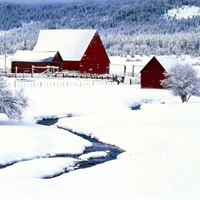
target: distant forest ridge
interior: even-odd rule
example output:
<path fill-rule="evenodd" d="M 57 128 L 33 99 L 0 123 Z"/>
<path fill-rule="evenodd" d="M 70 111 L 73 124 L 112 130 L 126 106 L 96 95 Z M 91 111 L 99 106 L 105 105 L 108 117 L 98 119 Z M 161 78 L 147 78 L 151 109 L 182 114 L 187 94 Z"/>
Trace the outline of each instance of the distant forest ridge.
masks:
<path fill-rule="evenodd" d="M 179 55 L 184 54 L 189 54 L 194 56 L 198 56 L 200 52 L 200 16 L 177 20 L 176 17 L 169 18 L 163 17 L 170 9 L 179 8 L 186 5 L 200 7 L 200 0 L 110 0 L 102 2 L 96 1 L 81 3 L 58 4 L 38 6 L 21 5 L 9 3 L 0 3 L 0 49 L 2 55 L 4 52 L 4 45 L 5 43 L 9 54 L 13 54 L 18 49 L 24 49 L 32 50 L 37 41 L 39 30 L 44 29 L 97 29 L 109 55 L 129 55 L 133 56 L 137 54 L 144 55 L 148 55 L 152 54 L 159 55 L 175 54 Z"/>

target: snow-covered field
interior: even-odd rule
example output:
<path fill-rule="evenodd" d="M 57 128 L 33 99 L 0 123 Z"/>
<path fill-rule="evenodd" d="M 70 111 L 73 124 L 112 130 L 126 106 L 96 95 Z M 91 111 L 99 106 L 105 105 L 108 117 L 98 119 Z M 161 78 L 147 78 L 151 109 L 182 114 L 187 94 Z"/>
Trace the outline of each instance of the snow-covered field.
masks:
<path fill-rule="evenodd" d="M 200 196 L 200 129 L 199 124 L 200 98 L 192 97 L 189 103 L 183 104 L 178 97 L 174 97 L 166 90 L 141 89 L 135 85 L 116 85 L 112 86 L 106 85 L 94 86 L 54 88 L 27 88 L 25 92 L 29 96 L 31 106 L 24 114 L 24 118 L 22 122 L 8 120 L 4 115 L 0 114 L 0 165 L 21 161 L 0 170 L 0 199 L 24 200 L 47 199 L 52 200 L 59 199 L 85 200 L 91 199 L 100 200 L 105 199 L 148 200 L 152 199 L 163 200 L 199 200 Z M 49 177 L 62 173 L 76 164 L 76 159 L 68 158 L 49 158 L 53 156 L 63 154 L 81 154 L 85 148 L 91 146 L 90 142 L 78 137 L 67 131 L 59 129 L 54 126 L 47 127 L 35 124 L 35 118 L 56 116 L 62 117 L 71 112 L 75 117 L 59 119 L 57 125 L 97 138 L 103 142 L 115 145 L 125 150 L 116 160 L 107 162 L 90 168 L 73 171 L 52 179 L 41 179 L 45 177 Z M 105 152 L 99 152 L 95 154 L 86 154 L 81 159 L 87 159 L 98 156 L 106 156 Z M 143 102 L 140 110 L 131 110 L 130 106 Z"/>
<path fill-rule="evenodd" d="M 183 19 L 191 18 L 196 16 L 200 16 L 200 8 L 196 6 L 182 6 L 182 7 L 174 9 L 168 10 L 168 13 L 166 14 L 165 15 L 166 18 L 170 17 L 172 18 L 181 19 L 185 18 Z"/>

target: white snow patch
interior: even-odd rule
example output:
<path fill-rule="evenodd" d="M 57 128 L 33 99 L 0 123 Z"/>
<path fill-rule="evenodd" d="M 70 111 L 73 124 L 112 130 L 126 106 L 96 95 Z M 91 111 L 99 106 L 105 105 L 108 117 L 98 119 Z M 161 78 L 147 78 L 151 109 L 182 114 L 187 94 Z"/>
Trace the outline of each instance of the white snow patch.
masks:
<path fill-rule="evenodd" d="M 159 62 L 164 68 L 166 71 L 169 71 L 171 67 L 172 67 L 179 63 L 177 59 L 172 57 L 162 56 L 156 56 L 156 58 Z"/>
<path fill-rule="evenodd" d="M 70 158 L 42 158 L 40 159 L 36 159 L 28 161 L 24 161 L 13 165 L 4 169 L 0 170 L 0 181 L 1 179 L 16 178 L 43 178 L 52 177 L 68 171 L 68 168 L 75 166 L 76 162 L 77 162 L 76 159 Z"/>
<path fill-rule="evenodd" d="M 35 47 L 34 46 L 34 51 L 59 51 L 64 61 L 80 61 L 83 56 L 96 32 L 96 30 L 89 30 L 68 29 L 64 30 L 41 30 L 39 36 L 38 41 Z"/>
<path fill-rule="evenodd" d="M 181 19 L 185 18 L 183 19 L 191 18 L 196 16 L 200 16 L 200 8 L 196 6 L 182 6 L 182 7 L 175 9 L 168 10 L 168 13 L 163 16 L 168 19 L 169 18 L 173 18 L 175 17 L 177 19 Z"/>
<path fill-rule="evenodd" d="M 41 157 L 47 157 L 50 155 L 77 154 L 82 154 L 86 147 L 93 146 L 90 142 L 86 140 L 74 135 L 67 131 L 59 129 L 53 126 L 49 127 L 27 123 L 11 122 L 5 119 L 4 115 L 0 115 L 1 116 L 0 121 L 1 130 L 0 135 L 0 165 L 6 165 L 14 162 Z"/>
<path fill-rule="evenodd" d="M 95 151 L 97 152 L 86 153 L 88 154 L 83 154 L 77 158 L 81 159 L 80 160 L 86 161 L 93 158 L 102 158 L 107 157 L 109 152 L 101 151 Z"/>
<path fill-rule="evenodd" d="M 43 52 L 32 51 L 28 51 L 18 50 L 15 54 L 11 59 L 11 61 L 21 61 L 26 62 L 24 61 L 29 62 L 51 62 L 55 56 L 57 52 L 58 51 L 51 51 L 53 52 L 49 51 Z"/>

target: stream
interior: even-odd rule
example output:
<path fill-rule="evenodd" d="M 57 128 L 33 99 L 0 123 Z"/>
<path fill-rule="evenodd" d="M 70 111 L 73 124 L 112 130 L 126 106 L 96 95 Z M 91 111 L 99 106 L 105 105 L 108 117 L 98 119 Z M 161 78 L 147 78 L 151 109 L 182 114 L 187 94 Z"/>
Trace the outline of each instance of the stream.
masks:
<path fill-rule="evenodd" d="M 81 161 L 76 164 L 78 165 L 74 167 L 74 170 L 86 168 L 94 166 L 98 164 L 106 162 L 112 160 L 116 159 L 118 155 L 124 151 L 117 147 L 112 145 L 105 144 L 101 142 L 100 142 L 96 139 L 89 136 L 88 136 L 74 132 L 70 130 L 66 130 L 68 131 L 89 141 L 92 143 L 92 147 L 87 147 L 83 153 L 84 154 L 101 151 L 106 152 L 108 152 L 106 157 L 92 158 L 89 159 L 85 161 Z M 51 119 L 44 119 L 37 121 L 37 124 L 41 125 L 45 125 L 48 126 L 53 125 L 58 122 L 59 119 L 57 118 L 53 118 Z M 65 155 L 61 156 L 54 156 L 57 157 L 71 157 L 76 159 L 81 155 Z M 67 129 L 63 129 L 65 130 Z"/>

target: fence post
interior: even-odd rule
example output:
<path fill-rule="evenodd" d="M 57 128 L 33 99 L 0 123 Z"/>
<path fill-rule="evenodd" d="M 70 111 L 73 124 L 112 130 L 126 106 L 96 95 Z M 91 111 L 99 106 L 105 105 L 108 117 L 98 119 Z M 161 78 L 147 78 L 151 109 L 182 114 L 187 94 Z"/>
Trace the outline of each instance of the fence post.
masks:
<path fill-rule="evenodd" d="M 17 65 L 15 68 L 15 78 L 17 78 Z"/>
<path fill-rule="evenodd" d="M 34 66 L 32 65 L 31 77 L 33 78 L 34 70 Z"/>
<path fill-rule="evenodd" d="M 49 66 L 47 66 L 47 77 L 49 77 Z"/>

